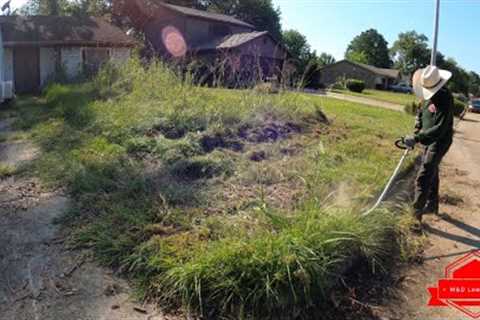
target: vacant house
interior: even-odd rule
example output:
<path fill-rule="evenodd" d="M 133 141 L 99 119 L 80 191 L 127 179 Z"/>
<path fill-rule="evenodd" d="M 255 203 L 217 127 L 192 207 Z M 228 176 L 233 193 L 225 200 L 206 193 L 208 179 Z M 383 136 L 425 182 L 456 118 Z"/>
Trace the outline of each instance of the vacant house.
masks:
<path fill-rule="evenodd" d="M 81 17 L 35 16 L 0 16 L 0 22 L 1 34 L 3 42 L 3 63 L 2 67 L 4 80 L 13 82 L 16 93 L 32 93 L 37 92 L 50 81 L 60 76 L 69 79 L 74 79 L 85 73 L 96 71 L 101 64 L 111 59 L 115 61 L 122 61 L 129 58 L 131 48 L 135 45 L 135 41 L 118 28 L 99 18 Z"/>
<path fill-rule="evenodd" d="M 372 89 L 387 89 L 390 85 L 398 83 L 401 79 L 401 74 L 399 70 L 383 68 L 380 68 L 364 64 L 357 63 L 347 60 L 343 60 L 336 63 L 326 66 L 319 70 L 320 76 L 320 81 L 324 86 L 328 86 L 343 78 L 363 80 L 365 83 L 367 88 Z"/>
<path fill-rule="evenodd" d="M 137 29 L 144 31 L 147 39 L 157 53 L 163 57 L 172 58 L 197 58 L 203 61 L 223 61 L 229 70 L 235 72 L 249 70 L 255 68 L 260 69 L 263 77 L 269 77 L 281 73 L 288 55 L 284 47 L 278 42 L 266 31 L 257 31 L 254 26 L 230 16 L 168 4 L 161 1 L 149 0 L 114 0 L 114 9 L 116 14 L 127 17 Z"/>

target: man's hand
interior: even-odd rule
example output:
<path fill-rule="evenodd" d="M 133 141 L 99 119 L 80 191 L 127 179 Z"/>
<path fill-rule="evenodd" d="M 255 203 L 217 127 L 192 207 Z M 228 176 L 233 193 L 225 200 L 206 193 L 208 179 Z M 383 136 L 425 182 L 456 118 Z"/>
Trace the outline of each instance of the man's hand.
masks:
<path fill-rule="evenodd" d="M 413 149 L 417 143 L 414 136 L 406 136 L 403 141 L 405 145 L 406 146 L 411 149 Z"/>

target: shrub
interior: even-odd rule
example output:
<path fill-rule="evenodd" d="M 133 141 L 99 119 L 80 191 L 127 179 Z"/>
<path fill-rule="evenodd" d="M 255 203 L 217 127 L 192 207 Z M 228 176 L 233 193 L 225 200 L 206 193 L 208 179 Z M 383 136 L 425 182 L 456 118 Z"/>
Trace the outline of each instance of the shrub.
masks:
<path fill-rule="evenodd" d="M 422 103 L 413 101 L 413 102 L 405 104 L 404 110 L 407 114 L 416 115 L 418 110 L 419 109 L 421 108 L 421 104 Z"/>
<path fill-rule="evenodd" d="M 12 166 L 1 164 L 0 165 L 0 179 L 1 179 L 12 176 L 14 173 L 15 172 L 15 168 Z"/>
<path fill-rule="evenodd" d="M 365 89 L 365 82 L 360 80 L 353 79 L 349 79 L 346 84 L 346 86 L 350 91 L 360 93 Z"/>
<path fill-rule="evenodd" d="M 278 86 L 273 83 L 269 82 L 260 82 L 262 83 L 258 83 L 254 88 L 254 89 L 257 93 L 266 94 L 274 94 L 279 93 L 279 91 Z"/>
<path fill-rule="evenodd" d="M 454 102 L 454 116 L 459 117 L 460 117 L 467 107 L 466 104 L 461 101 L 457 99 L 455 99 Z"/>
<path fill-rule="evenodd" d="M 337 82 L 333 84 L 332 84 L 329 89 L 332 90 L 344 90 L 345 88 L 345 87 L 342 82 Z"/>

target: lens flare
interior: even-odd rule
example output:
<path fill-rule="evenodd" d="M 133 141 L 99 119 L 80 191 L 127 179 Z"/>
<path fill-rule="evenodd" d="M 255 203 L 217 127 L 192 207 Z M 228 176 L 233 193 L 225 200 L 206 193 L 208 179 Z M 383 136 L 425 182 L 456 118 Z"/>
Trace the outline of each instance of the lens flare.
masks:
<path fill-rule="evenodd" d="M 175 57 L 182 57 L 186 55 L 187 49 L 187 45 L 185 40 L 181 32 L 176 28 L 172 26 L 166 26 L 162 31 L 162 40 L 165 47 L 170 54 Z"/>

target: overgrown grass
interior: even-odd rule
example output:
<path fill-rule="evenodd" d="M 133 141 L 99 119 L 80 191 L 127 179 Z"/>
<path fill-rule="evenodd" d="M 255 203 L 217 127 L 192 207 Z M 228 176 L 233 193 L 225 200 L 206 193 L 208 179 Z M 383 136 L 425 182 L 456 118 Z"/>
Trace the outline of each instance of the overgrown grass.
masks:
<path fill-rule="evenodd" d="M 0 163 L 0 179 L 2 179 L 11 176 L 15 173 L 15 167 L 13 166 L 8 165 Z"/>
<path fill-rule="evenodd" d="M 160 63 L 155 63 L 145 69 L 135 60 L 117 69 L 107 66 L 93 82 L 76 86 L 54 85 L 47 89 L 43 98 L 20 102 L 17 126 L 28 131 L 42 149 L 43 155 L 33 163 L 32 171 L 49 184 L 67 186 L 74 200 L 74 206 L 64 220 L 73 226 L 77 246 L 93 248 L 102 263 L 115 267 L 137 279 L 145 293 L 174 306 L 181 304 L 206 314 L 239 317 L 291 317 L 323 305 L 341 275 L 360 259 L 378 267 L 384 258 L 402 251 L 404 223 L 387 210 L 380 210 L 369 217 L 361 217 L 359 213 L 380 189 L 397 161 L 392 141 L 407 132 L 411 125 L 411 117 L 400 113 L 300 94 L 282 93 L 274 95 L 255 92 L 202 88 L 191 85 L 188 79 L 180 79 Z M 331 123 L 325 122 L 325 112 Z"/>
<path fill-rule="evenodd" d="M 369 89 L 370 90 L 365 90 L 361 93 L 357 93 L 346 90 L 335 90 L 340 93 L 355 96 L 363 97 L 377 100 L 382 101 L 403 105 L 410 104 L 416 101 L 416 97 L 412 94 L 397 93 L 388 91 L 379 90 L 375 90 Z"/>

